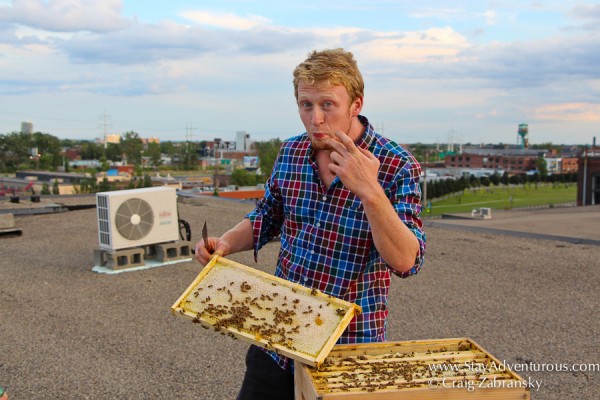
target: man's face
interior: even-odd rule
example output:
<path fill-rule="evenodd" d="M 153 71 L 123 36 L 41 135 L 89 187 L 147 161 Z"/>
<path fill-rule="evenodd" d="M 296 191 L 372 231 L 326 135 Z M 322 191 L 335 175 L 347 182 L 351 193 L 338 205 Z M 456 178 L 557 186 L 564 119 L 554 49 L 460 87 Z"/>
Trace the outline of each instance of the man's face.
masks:
<path fill-rule="evenodd" d="M 362 98 L 351 101 L 350 97 L 346 89 L 342 85 L 312 84 L 299 83 L 298 88 L 298 104 L 300 117 L 304 125 L 313 146 L 317 150 L 328 150 L 332 147 L 327 143 L 332 140 L 338 140 L 334 133 L 337 131 L 342 131 L 351 135 L 351 129 L 354 118 L 358 115 L 362 106 Z"/>

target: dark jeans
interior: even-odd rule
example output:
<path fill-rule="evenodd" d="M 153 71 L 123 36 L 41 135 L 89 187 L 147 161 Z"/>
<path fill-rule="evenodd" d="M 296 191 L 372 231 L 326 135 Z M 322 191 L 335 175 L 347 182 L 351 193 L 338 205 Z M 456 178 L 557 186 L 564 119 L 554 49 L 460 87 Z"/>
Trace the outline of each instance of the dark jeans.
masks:
<path fill-rule="evenodd" d="M 246 358 L 246 372 L 237 400 L 294 400 L 294 380 L 293 373 L 289 370 L 282 369 L 271 357 L 256 346 L 252 345 L 249 349 Z"/>

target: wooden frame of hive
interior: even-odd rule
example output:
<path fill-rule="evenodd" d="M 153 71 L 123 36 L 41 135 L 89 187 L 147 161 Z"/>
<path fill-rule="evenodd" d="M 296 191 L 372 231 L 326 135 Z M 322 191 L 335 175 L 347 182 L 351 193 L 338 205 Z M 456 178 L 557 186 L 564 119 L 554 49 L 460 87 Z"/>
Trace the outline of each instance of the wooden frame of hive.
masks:
<path fill-rule="evenodd" d="M 296 400 L 356 400 L 360 399 L 379 400 L 434 400 L 438 399 L 473 400 L 530 400 L 530 391 L 525 380 L 515 373 L 469 338 L 339 345 L 333 348 L 326 360 L 319 368 L 296 364 L 295 375 Z M 430 365 L 457 365 L 457 370 L 442 371 L 440 367 L 435 371 Z M 492 381 L 498 387 L 489 387 Z"/>
<path fill-rule="evenodd" d="M 215 255 L 174 304 L 171 308 L 174 314 L 187 317 L 207 328 L 212 328 L 261 347 L 269 349 L 307 365 L 318 366 L 323 362 L 354 316 L 361 312 L 361 308 L 355 304 L 324 294 L 316 289 L 311 289 L 219 256 Z"/>

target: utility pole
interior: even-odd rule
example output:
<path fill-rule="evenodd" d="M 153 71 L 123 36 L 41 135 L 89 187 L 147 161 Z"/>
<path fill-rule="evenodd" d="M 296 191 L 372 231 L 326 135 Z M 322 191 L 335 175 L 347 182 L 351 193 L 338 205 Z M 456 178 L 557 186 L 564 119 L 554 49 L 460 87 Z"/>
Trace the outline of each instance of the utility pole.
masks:
<path fill-rule="evenodd" d="M 186 123 L 186 132 L 185 139 L 186 137 L 185 150 L 185 164 L 187 170 L 191 169 L 191 161 L 192 157 L 190 153 L 190 144 L 193 140 L 193 132 L 194 128 L 192 123 Z"/>
<path fill-rule="evenodd" d="M 109 123 L 109 119 L 110 119 L 106 112 L 106 110 L 104 110 L 104 112 L 101 118 L 102 118 L 103 138 L 103 153 L 105 160 L 107 157 L 107 132 L 110 125 Z"/>

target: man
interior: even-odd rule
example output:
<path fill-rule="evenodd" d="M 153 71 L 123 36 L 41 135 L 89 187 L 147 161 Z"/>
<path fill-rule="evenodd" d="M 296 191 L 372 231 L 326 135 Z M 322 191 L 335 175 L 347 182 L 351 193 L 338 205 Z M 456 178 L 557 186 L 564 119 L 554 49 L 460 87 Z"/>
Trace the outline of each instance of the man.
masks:
<path fill-rule="evenodd" d="M 306 129 L 305 133 L 284 141 L 265 189 L 265 196 L 250 214 L 220 238 L 209 237 L 209 247 L 226 255 L 240 251 L 254 249 L 255 259 L 260 248 L 280 233 L 282 242 L 275 275 L 360 305 L 363 312 L 353 320 L 338 342 L 347 343 L 384 341 L 390 273 L 405 277 L 416 273 L 423 262 L 425 239 L 420 218 L 419 165 L 411 154 L 398 145 L 376 133 L 365 117 L 360 114 L 363 106 L 364 82 L 352 54 L 341 49 L 311 52 L 294 71 L 294 88 L 300 117 Z M 246 357 L 247 370 L 238 399 L 294 399 L 292 365 L 287 358 L 252 346 Z M 211 257 L 201 240 L 196 246 L 196 259 L 205 265 Z"/>

